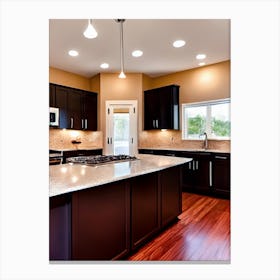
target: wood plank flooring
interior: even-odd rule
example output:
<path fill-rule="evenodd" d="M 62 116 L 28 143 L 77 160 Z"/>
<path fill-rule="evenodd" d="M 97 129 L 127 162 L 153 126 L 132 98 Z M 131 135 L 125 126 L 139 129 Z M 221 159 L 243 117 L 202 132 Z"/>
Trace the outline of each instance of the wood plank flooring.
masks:
<path fill-rule="evenodd" d="M 135 261 L 224 261 L 230 261 L 230 200 L 215 198 L 194 194 L 184 192 L 182 196 L 182 213 L 179 217 L 179 221 L 169 227 L 162 233 L 140 249 L 133 255 L 128 258 L 128 260 Z"/>

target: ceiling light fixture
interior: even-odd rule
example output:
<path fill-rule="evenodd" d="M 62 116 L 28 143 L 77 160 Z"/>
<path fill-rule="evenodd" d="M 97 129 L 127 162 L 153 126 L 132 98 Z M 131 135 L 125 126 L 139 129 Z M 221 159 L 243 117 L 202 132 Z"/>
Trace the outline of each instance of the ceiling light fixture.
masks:
<path fill-rule="evenodd" d="M 74 50 L 69 50 L 68 53 L 70 56 L 75 57 L 79 55 L 78 51 Z"/>
<path fill-rule="evenodd" d="M 103 63 L 99 66 L 103 69 L 105 69 L 109 68 L 109 64 L 107 63 Z"/>
<path fill-rule="evenodd" d="M 143 55 L 143 51 L 139 50 L 135 50 L 132 52 L 132 56 L 135 57 L 141 57 Z"/>
<path fill-rule="evenodd" d="M 119 74 L 119 78 L 126 78 L 126 76 L 124 72 L 124 55 L 123 38 L 123 21 L 124 23 L 125 19 L 116 19 L 118 20 L 114 20 L 118 23 L 120 23 L 120 52 L 121 68 L 121 73 Z"/>
<path fill-rule="evenodd" d="M 202 66 L 203 66 L 207 63 L 204 62 L 201 62 L 197 65 Z"/>
<path fill-rule="evenodd" d="M 206 58 L 206 55 L 204 54 L 198 54 L 196 57 L 196 59 L 200 60 Z"/>
<path fill-rule="evenodd" d="M 179 48 L 184 46 L 185 45 L 185 41 L 183 40 L 177 40 L 173 42 L 173 45 L 175 48 Z"/>
<path fill-rule="evenodd" d="M 92 39 L 97 37 L 98 35 L 97 31 L 95 29 L 92 24 L 92 19 L 89 19 L 88 21 L 88 25 L 86 29 L 83 34 L 84 34 L 85 37 L 89 39 Z"/>

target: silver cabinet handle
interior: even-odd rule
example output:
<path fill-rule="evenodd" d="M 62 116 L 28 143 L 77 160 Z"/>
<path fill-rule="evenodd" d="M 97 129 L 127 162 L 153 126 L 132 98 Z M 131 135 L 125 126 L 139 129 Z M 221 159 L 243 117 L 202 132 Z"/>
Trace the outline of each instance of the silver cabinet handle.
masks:
<path fill-rule="evenodd" d="M 131 139 L 131 143 L 133 144 L 133 136 Z"/>
<path fill-rule="evenodd" d="M 198 161 L 196 161 L 196 168 L 198 171 Z"/>
<path fill-rule="evenodd" d="M 195 161 L 193 161 L 193 170 L 195 170 Z"/>
<path fill-rule="evenodd" d="M 192 166 L 192 162 L 189 162 L 188 167 L 189 170 L 193 169 L 191 168 Z"/>
<path fill-rule="evenodd" d="M 110 144 L 112 144 L 112 136 L 110 139 Z"/>
<path fill-rule="evenodd" d="M 158 120 L 156 120 L 156 128 L 158 128 Z"/>
<path fill-rule="evenodd" d="M 84 127 L 84 120 L 82 118 L 81 123 L 82 121 L 82 130 Z"/>
<path fill-rule="evenodd" d="M 216 159 L 227 159 L 227 157 L 225 156 L 215 156 Z"/>
<path fill-rule="evenodd" d="M 209 161 L 209 186 L 212 187 L 212 161 Z"/>
<path fill-rule="evenodd" d="M 70 128 L 73 128 L 73 118 L 71 116 L 70 121 Z"/>
<path fill-rule="evenodd" d="M 87 123 L 87 119 L 85 119 L 85 129 L 89 128 L 88 127 Z"/>
<path fill-rule="evenodd" d="M 155 128 L 156 127 L 155 122 L 155 120 L 153 120 L 153 128 Z"/>

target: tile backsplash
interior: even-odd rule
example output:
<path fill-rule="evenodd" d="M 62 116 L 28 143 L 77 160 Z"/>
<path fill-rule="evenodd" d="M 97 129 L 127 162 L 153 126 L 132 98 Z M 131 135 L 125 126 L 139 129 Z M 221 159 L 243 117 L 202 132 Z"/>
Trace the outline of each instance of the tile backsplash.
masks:
<path fill-rule="evenodd" d="M 203 148 L 203 140 L 182 140 L 182 132 L 173 130 L 158 131 L 154 130 L 155 131 L 144 131 L 140 132 L 138 142 L 139 148 L 172 149 L 199 149 Z M 215 150 L 219 150 L 227 152 L 230 152 L 230 140 L 208 140 L 208 149 Z"/>
<path fill-rule="evenodd" d="M 103 135 L 101 131 L 86 131 L 76 130 L 56 129 L 49 129 L 49 149 L 69 149 L 73 150 L 78 149 L 91 149 L 102 148 L 103 146 Z M 74 140 L 82 142 L 79 144 L 73 144 L 72 141 Z"/>

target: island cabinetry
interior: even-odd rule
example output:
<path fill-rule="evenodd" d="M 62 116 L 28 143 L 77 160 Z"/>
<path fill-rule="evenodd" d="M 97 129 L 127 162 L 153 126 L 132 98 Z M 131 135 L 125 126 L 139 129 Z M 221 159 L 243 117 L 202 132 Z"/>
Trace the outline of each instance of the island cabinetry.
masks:
<path fill-rule="evenodd" d="M 165 226 L 172 221 L 174 221 L 178 215 L 180 215 L 182 211 L 182 195 L 181 197 L 182 189 L 182 184 L 181 167 L 174 167 L 163 170 L 159 174 L 159 179 L 161 187 L 161 227 Z"/>
<path fill-rule="evenodd" d="M 49 225 L 50 230 L 49 233 L 49 256 L 50 260 L 71 260 L 71 195 L 65 195 L 61 195 L 51 198 L 49 208 L 50 206 Z"/>
<path fill-rule="evenodd" d="M 159 201 L 160 197 L 158 179 L 157 173 L 152 173 L 141 176 L 136 177 L 131 179 L 131 245 L 132 249 L 134 249 L 141 245 L 155 233 L 159 230 L 160 224 L 160 203 Z"/>
<path fill-rule="evenodd" d="M 129 219 L 130 221 L 130 207 L 129 186 L 125 180 L 85 190 L 76 192 L 72 194 L 72 260 L 105 260 L 118 259 L 127 254 L 130 246 L 129 242 L 130 230 Z"/>

